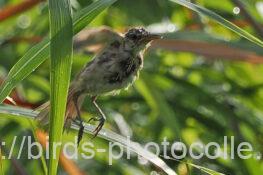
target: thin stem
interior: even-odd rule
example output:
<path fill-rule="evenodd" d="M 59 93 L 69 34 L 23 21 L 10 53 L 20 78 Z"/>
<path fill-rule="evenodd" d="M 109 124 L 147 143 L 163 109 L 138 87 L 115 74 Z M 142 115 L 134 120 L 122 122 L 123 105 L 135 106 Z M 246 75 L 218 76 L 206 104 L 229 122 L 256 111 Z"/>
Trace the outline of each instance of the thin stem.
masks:
<path fill-rule="evenodd" d="M 125 150 L 130 152 L 128 153 L 134 152 L 148 160 L 168 174 L 173 175 L 178 175 L 168 166 L 167 166 L 165 162 L 156 155 L 146 150 L 139 144 L 135 142 L 131 141 L 129 137 L 124 137 L 112 131 L 106 129 L 102 129 L 98 134 L 98 137 L 100 137 L 111 142 L 118 142 L 118 143 L 126 148 Z M 0 106 L 0 114 L 7 114 L 28 119 L 28 118 L 34 120 L 38 113 L 32 110 L 21 108 L 9 106 Z M 96 126 L 86 123 L 84 123 L 85 127 L 84 132 L 85 133 L 93 134 L 93 132 L 96 127 Z M 71 128 L 78 131 L 79 130 L 79 126 L 77 124 L 73 123 L 72 122 L 71 127 Z"/>

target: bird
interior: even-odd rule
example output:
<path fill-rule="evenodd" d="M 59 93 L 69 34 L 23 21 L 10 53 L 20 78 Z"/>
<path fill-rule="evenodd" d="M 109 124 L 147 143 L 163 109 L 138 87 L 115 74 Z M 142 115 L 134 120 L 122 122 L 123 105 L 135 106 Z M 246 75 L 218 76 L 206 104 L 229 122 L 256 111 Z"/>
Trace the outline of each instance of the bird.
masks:
<path fill-rule="evenodd" d="M 103 49 L 93 57 L 93 59 L 84 66 L 70 84 L 67 101 L 64 126 L 69 127 L 72 121 L 78 120 L 80 128 L 78 135 L 78 144 L 81 141 L 84 129 L 83 122 L 81 118 L 80 107 L 81 107 L 85 97 L 90 96 L 92 103 L 97 110 L 100 116 L 96 117 L 90 118 L 88 122 L 93 121 L 99 122 L 93 133 L 93 137 L 96 137 L 106 121 L 106 116 L 101 108 L 96 101 L 97 97 L 101 95 L 112 95 L 117 94 L 121 89 L 126 89 L 135 82 L 139 75 L 140 70 L 143 68 L 144 53 L 152 41 L 163 38 L 160 35 L 148 32 L 147 30 L 142 27 L 135 27 L 130 29 L 124 34 L 115 35 L 114 39 L 109 42 Z M 41 124 L 47 124 L 49 120 L 49 115 L 50 105 L 49 102 L 41 106 L 41 110 L 37 117 Z"/>

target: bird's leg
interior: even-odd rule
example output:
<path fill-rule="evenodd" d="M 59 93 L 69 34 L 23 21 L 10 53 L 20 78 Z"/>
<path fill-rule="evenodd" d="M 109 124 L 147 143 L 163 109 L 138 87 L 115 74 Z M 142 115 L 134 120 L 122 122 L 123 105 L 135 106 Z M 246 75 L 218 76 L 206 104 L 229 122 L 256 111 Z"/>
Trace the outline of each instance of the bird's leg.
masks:
<path fill-rule="evenodd" d="M 76 117 L 79 122 L 80 122 L 79 125 L 80 129 L 79 127 L 78 138 L 77 142 L 78 146 L 79 144 L 82 139 L 84 131 L 84 127 L 82 118 L 81 117 L 80 110 L 78 106 L 78 98 L 79 96 L 78 95 L 73 98 L 73 102 L 77 112 L 77 117 Z"/>
<path fill-rule="evenodd" d="M 89 122 L 93 120 L 95 121 L 99 121 L 99 124 L 98 125 L 93 132 L 94 132 L 94 134 L 93 138 L 95 138 L 98 134 L 99 132 L 102 128 L 106 119 L 106 117 L 102 110 L 101 109 L 96 102 L 97 96 L 93 96 L 91 99 L 93 104 L 96 108 L 99 113 L 100 113 L 101 117 L 99 118 L 91 118 L 89 121 Z"/>

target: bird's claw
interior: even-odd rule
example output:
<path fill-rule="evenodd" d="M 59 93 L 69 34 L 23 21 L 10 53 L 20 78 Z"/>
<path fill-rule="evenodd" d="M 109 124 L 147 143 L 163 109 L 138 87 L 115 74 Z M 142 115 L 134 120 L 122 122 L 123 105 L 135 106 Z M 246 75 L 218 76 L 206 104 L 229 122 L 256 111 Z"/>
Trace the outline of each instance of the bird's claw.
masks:
<path fill-rule="evenodd" d="M 78 138 L 77 143 L 79 147 L 79 144 L 82 139 L 84 131 L 84 126 L 82 121 L 81 121 L 79 126 L 80 128 L 79 127 Z"/>
<path fill-rule="evenodd" d="M 89 123 L 92 121 L 100 121 L 101 119 L 97 117 L 93 117 L 91 118 L 86 122 Z"/>
<path fill-rule="evenodd" d="M 105 119 L 103 117 L 99 118 L 92 117 L 94 118 L 89 119 L 88 123 L 91 121 L 99 121 L 99 122 L 98 126 L 94 129 L 93 134 L 92 140 L 93 139 L 98 135 L 98 134 L 102 128 L 105 122 Z"/>

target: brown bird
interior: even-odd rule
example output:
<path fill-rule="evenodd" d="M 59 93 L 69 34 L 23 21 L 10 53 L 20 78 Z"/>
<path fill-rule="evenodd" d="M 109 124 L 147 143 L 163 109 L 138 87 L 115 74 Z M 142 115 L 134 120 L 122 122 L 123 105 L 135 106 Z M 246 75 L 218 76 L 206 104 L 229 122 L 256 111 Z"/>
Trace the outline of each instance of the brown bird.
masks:
<path fill-rule="evenodd" d="M 158 35 L 149 33 L 143 28 L 131 28 L 124 36 L 118 35 L 103 49 L 88 63 L 84 67 L 71 83 L 69 90 L 67 101 L 67 106 L 65 116 L 65 126 L 69 126 L 74 119 L 78 119 L 80 127 L 78 138 L 78 144 L 81 140 L 84 128 L 80 112 L 80 108 L 86 95 L 90 96 L 93 103 L 100 115 L 98 118 L 92 118 L 89 120 L 100 121 L 94 132 L 94 136 L 95 138 L 103 126 L 106 119 L 106 116 L 96 102 L 96 100 L 99 95 L 116 94 L 120 90 L 129 87 L 135 81 L 139 74 L 139 72 L 143 66 L 143 55 L 145 50 L 149 45 L 149 43 L 153 40 L 162 38 Z M 43 124 L 47 124 L 49 115 L 49 103 L 46 103 L 43 107 L 37 118 Z"/>

